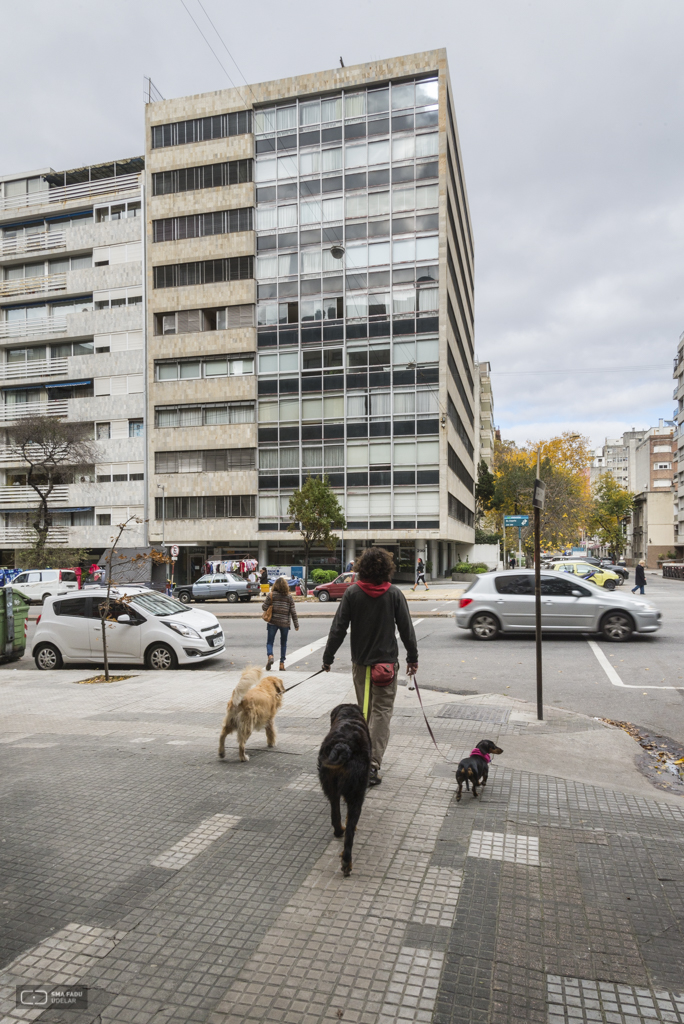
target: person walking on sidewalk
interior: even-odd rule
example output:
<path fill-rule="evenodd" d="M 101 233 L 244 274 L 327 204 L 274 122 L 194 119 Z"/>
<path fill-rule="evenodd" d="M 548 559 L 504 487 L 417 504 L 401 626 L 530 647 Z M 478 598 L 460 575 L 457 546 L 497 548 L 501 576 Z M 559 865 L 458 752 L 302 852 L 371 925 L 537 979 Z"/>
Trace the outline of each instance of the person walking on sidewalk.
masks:
<path fill-rule="evenodd" d="M 266 613 L 272 607 L 271 619 L 267 623 L 267 660 L 266 669 L 270 670 L 273 666 L 274 656 L 273 651 L 276 634 L 280 631 L 280 659 L 279 670 L 284 672 L 288 637 L 291 620 L 297 632 L 299 628 L 298 619 L 293 598 L 289 591 L 288 583 L 285 577 L 279 577 L 275 582 L 272 590 L 267 596 L 262 605 L 262 609 Z"/>
<path fill-rule="evenodd" d="M 644 595 L 644 588 L 647 584 L 645 578 L 645 560 L 641 560 L 635 567 L 635 585 L 631 592 L 634 593 L 639 590 L 641 595 Z"/>
<path fill-rule="evenodd" d="M 430 590 L 426 582 L 425 575 L 426 570 L 422 558 L 419 557 L 416 568 L 416 580 L 413 589 L 415 591 L 419 583 L 423 583 L 426 590 Z"/>
<path fill-rule="evenodd" d="M 379 772 L 390 734 L 390 725 L 397 688 L 398 658 L 397 627 L 406 651 L 408 676 L 414 676 L 418 667 L 418 654 L 415 634 L 405 596 L 391 581 L 395 568 L 391 554 L 381 548 L 373 547 L 364 551 L 356 564 L 357 580 L 345 592 L 331 626 L 322 661 L 324 670 L 329 671 L 337 651 L 351 626 L 351 651 L 353 680 L 358 703 L 368 723 L 372 744 L 372 758 L 369 785 L 378 785 L 382 780 Z"/>

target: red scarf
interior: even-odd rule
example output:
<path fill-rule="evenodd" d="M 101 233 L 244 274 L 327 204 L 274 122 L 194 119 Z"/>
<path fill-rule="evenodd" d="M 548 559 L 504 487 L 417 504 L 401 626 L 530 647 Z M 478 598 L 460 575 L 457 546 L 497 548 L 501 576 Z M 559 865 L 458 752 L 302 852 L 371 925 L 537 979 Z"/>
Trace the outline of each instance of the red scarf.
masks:
<path fill-rule="evenodd" d="M 391 586 L 390 582 L 385 582 L 378 584 L 363 580 L 358 579 L 354 582 L 370 597 L 375 598 L 382 596 Z"/>

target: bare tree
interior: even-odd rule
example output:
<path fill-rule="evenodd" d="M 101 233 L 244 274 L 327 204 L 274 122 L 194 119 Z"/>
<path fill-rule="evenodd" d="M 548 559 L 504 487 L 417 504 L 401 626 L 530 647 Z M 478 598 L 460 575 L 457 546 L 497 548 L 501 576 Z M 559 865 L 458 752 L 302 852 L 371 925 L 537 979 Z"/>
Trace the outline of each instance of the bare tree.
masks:
<path fill-rule="evenodd" d="M 9 430 L 10 440 L 20 450 L 21 458 L 28 466 L 27 483 L 36 492 L 38 503 L 32 524 L 37 535 L 35 553 L 39 559 L 43 557 L 54 514 L 50 500 L 56 485 L 70 480 L 77 470 L 95 463 L 97 455 L 97 446 L 90 436 L 90 427 L 83 423 L 66 421 L 55 417 L 43 416 L 33 416 L 20 419 Z"/>

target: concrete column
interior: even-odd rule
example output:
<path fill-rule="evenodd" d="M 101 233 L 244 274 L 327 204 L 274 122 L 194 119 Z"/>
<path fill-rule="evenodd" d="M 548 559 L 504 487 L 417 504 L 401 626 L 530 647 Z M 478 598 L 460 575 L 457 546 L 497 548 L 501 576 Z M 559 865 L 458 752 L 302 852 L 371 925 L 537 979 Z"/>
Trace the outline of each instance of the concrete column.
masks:
<path fill-rule="evenodd" d="M 446 576 L 447 571 L 450 567 L 449 558 L 449 545 L 447 542 L 443 542 L 441 546 L 442 548 L 442 559 L 441 574 L 443 577 Z"/>
<path fill-rule="evenodd" d="M 429 549 L 429 559 L 432 563 L 432 569 L 431 578 L 436 579 L 439 574 L 439 541 L 430 540 L 428 543 Z"/>
<path fill-rule="evenodd" d="M 347 540 L 345 543 L 345 550 L 343 570 L 346 569 L 346 565 L 351 561 L 353 563 L 356 558 L 356 540 Z"/>
<path fill-rule="evenodd" d="M 259 568 L 260 568 L 268 564 L 268 542 L 265 540 L 258 540 L 258 556 Z"/>

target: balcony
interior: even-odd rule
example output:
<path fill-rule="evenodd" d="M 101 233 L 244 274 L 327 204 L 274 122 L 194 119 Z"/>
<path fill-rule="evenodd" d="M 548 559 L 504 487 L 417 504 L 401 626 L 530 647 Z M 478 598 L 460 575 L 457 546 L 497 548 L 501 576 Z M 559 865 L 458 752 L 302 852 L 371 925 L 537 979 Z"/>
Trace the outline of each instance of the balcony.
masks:
<path fill-rule="evenodd" d="M 27 336 L 36 337 L 63 334 L 67 332 L 67 316 L 46 316 L 13 321 L 8 320 L 0 322 L 0 339 Z"/>
<path fill-rule="evenodd" d="M 21 510 L 27 508 L 33 508 L 38 506 L 39 500 L 35 490 L 31 486 L 13 485 L 11 486 L 0 486 L 0 511 L 4 512 Z M 69 485 L 55 485 L 48 502 L 50 506 L 67 505 L 69 501 Z"/>
<path fill-rule="evenodd" d="M 67 276 L 65 272 L 55 274 L 0 281 L 0 298 L 10 298 L 49 294 L 57 292 L 65 292 L 67 287 Z"/>
<path fill-rule="evenodd" d="M 24 546 L 28 547 L 36 543 L 37 536 L 36 531 L 30 527 L 0 527 L 0 545 L 8 547 L 19 546 Z M 55 526 L 48 531 L 47 542 L 48 546 L 59 545 L 66 545 L 69 540 L 69 527 Z"/>
<path fill-rule="evenodd" d="M 141 179 L 139 173 L 134 173 L 110 178 L 74 184 L 0 199 L 0 211 L 7 210 L 17 210 L 31 207 L 65 203 L 70 201 L 96 198 L 111 193 L 129 192 L 139 189 Z"/>
<path fill-rule="evenodd" d="M 62 249 L 66 248 L 66 234 L 62 231 L 45 231 L 28 235 L 24 235 L 14 238 L 3 238 L 0 242 L 0 257 L 9 257 Z"/>
<path fill-rule="evenodd" d="M 0 381 L 38 379 L 48 377 L 63 376 L 67 374 L 68 366 L 67 358 L 48 359 L 10 363 L 0 363 Z"/>
<path fill-rule="evenodd" d="M 68 412 L 68 399 L 20 404 L 0 404 L 0 422 L 15 422 L 20 419 L 36 416 L 46 416 L 65 417 Z"/>

